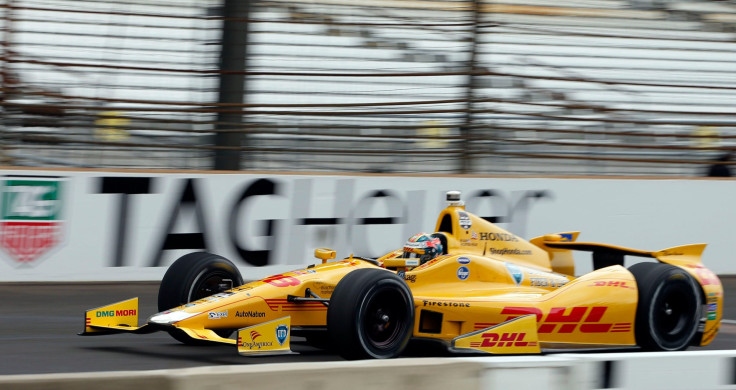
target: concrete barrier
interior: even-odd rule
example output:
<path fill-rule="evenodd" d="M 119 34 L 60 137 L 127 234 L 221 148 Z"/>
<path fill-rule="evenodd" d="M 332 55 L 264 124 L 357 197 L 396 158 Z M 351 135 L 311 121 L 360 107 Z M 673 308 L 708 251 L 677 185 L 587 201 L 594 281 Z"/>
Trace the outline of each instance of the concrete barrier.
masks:
<path fill-rule="evenodd" d="M 736 389 L 736 350 L 716 351 L 653 352 L 582 354 L 558 355 L 562 358 L 567 357 L 585 361 L 589 364 L 593 364 L 592 369 L 580 372 L 584 375 L 579 380 L 594 384 L 594 389 L 609 389 L 613 388 L 650 390 L 657 389 L 677 390 L 682 389 Z"/>
<path fill-rule="evenodd" d="M 84 389 L 107 390 L 153 389 L 160 390 L 230 390 L 237 389 L 278 390 L 316 390 L 395 389 L 437 390 L 477 390 L 481 388 L 480 378 L 484 364 L 451 359 L 427 358 L 369 361 L 282 364 L 253 364 L 252 360 L 245 359 L 243 365 L 221 366 L 168 370 L 65 374 L 21 375 L 0 376 L 0 390 L 75 390 Z"/>
<path fill-rule="evenodd" d="M 0 389 L 7 390 L 74 390 L 89 389 L 112 390 L 146 389 L 167 390 L 176 390 L 170 378 L 170 370 L 157 370 L 155 371 L 131 371 L 87 373 L 11 375 L 0 376 Z"/>
<path fill-rule="evenodd" d="M 654 353 L 620 353 L 558 354 L 542 356 L 506 356 L 443 358 L 419 358 L 370 361 L 275 364 L 255 364 L 249 359 L 242 365 L 218 366 L 168 370 L 0 376 L 0 390 L 70 390 L 84 389 L 107 390 L 147 389 L 168 390 L 229 390 L 242 388 L 264 390 L 347 390 L 370 389 L 413 390 L 485 390 L 508 389 L 518 390 L 561 389 L 589 390 L 596 389 L 736 389 L 736 350 L 723 351 L 697 351 Z"/>
<path fill-rule="evenodd" d="M 492 356 L 472 358 L 462 358 L 463 361 L 482 365 L 480 390 L 510 389 L 517 390 L 586 390 L 593 389 L 597 383 L 597 376 L 588 374 L 596 368 L 595 363 L 578 357 L 574 355 L 568 356 L 554 356 Z"/>
<path fill-rule="evenodd" d="M 482 364 L 484 368 L 481 374 L 481 390 L 513 388 L 514 390 L 533 389 L 640 389 L 644 390 L 713 389 L 736 389 L 736 350 L 720 351 L 644 352 L 588 353 L 554 354 L 543 356 L 526 356 L 508 357 L 494 356 L 463 359 L 469 362 Z"/>

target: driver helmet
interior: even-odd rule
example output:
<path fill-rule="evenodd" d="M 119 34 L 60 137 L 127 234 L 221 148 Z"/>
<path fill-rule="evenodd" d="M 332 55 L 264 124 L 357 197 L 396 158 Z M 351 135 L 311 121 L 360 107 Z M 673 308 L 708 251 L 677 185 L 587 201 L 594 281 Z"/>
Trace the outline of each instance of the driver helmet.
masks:
<path fill-rule="evenodd" d="M 420 264 L 423 264 L 428 261 L 435 258 L 443 253 L 443 248 L 440 239 L 428 233 L 418 233 L 410 238 L 403 247 L 403 251 L 402 258 L 420 258 Z"/>

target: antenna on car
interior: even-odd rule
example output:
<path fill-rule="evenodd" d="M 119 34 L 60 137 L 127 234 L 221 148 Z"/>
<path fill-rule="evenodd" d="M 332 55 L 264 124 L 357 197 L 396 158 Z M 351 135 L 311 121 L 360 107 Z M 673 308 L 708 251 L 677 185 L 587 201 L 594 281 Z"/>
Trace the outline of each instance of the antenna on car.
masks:
<path fill-rule="evenodd" d="M 448 202 L 448 206 L 463 206 L 465 205 L 463 201 L 461 199 L 461 192 L 459 191 L 448 191 L 446 194 L 446 201 Z"/>

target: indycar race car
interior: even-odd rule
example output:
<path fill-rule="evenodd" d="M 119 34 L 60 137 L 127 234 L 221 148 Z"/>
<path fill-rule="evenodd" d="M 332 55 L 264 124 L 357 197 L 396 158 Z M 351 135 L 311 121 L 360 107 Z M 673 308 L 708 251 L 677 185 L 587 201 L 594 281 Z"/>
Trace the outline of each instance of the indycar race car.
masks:
<path fill-rule="evenodd" d="M 430 339 L 443 343 L 450 351 L 498 354 L 528 354 L 563 348 L 587 348 L 638 347 L 645 350 L 683 350 L 692 345 L 708 345 L 719 331 L 723 305 L 723 290 L 719 278 L 700 262 L 705 244 L 684 245 L 657 251 L 645 251 L 598 243 L 577 242 L 578 232 L 550 234 L 527 241 L 466 210 L 458 191 L 447 193 L 448 206 L 440 212 L 434 233 L 413 237 L 404 247 L 376 259 L 352 256 L 335 262 L 335 250 L 317 249 L 314 254 L 322 263 L 244 284 L 236 265 L 221 256 L 200 252 L 187 254 L 174 262 L 164 275 L 158 294 L 158 312 L 139 327 L 137 298 L 86 311 L 85 335 L 165 331 L 186 344 L 221 343 L 236 345 L 241 355 L 290 353 L 291 335 L 306 337 L 307 342 L 333 349 L 346 359 L 399 357 L 411 339 Z M 575 278 L 573 251 L 591 251 L 594 271 Z M 652 259 L 624 268 L 625 255 Z M 228 338 L 235 329 L 238 337 Z"/>

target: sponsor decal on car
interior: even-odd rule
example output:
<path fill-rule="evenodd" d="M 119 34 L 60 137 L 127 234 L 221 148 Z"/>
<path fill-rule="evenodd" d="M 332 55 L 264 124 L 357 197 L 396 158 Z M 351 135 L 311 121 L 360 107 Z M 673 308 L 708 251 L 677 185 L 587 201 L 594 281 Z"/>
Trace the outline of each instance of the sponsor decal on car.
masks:
<path fill-rule="evenodd" d="M 627 284 L 626 281 L 607 280 L 609 281 L 594 281 L 590 284 L 591 286 L 602 287 L 617 287 L 624 288 L 635 289 L 635 287 Z"/>
<path fill-rule="evenodd" d="M 520 267 L 512 263 L 510 263 L 506 262 L 505 264 L 506 268 L 513 280 L 517 286 L 521 284 L 523 280 L 524 275 Z"/>
<path fill-rule="evenodd" d="M 472 226 L 472 221 L 467 213 L 459 210 L 458 214 L 459 220 L 459 224 L 462 229 L 467 230 L 471 228 Z"/>
<path fill-rule="evenodd" d="M 97 311 L 96 313 L 96 317 L 100 318 L 101 317 L 109 317 L 130 316 L 137 315 L 137 310 L 135 309 L 125 309 L 121 310 L 105 310 Z"/>
<path fill-rule="evenodd" d="M 517 347 L 536 346 L 537 342 L 524 341 L 527 333 L 517 332 L 505 332 L 503 333 L 487 332 L 481 335 L 483 341 L 471 343 L 471 347 L 480 347 L 484 348 L 499 347 Z"/>
<path fill-rule="evenodd" d="M 276 328 L 276 337 L 279 344 L 279 345 L 283 345 L 286 340 L 288 336 L 289 329 L 287 325 L 283 324 L 279 324 Z"/>
<path fill-rule="evenodd" d="M 464 302 L 439 301 L 437 301 L 423 300 L 423 306 L 431 306 L 452 307 L 470 307 L 470 303 Z"/>
<path fill-rule="evenodd" d="M 457 270 L 457 276 L 459 280 L 463 281 L 468 279 L 470 274 L 470 271 L 468 267 L 464 266 L 460 266 Z"/>
<path fill-rule="evenodd" d="M 265 347 L 269 347 L 273 346 L 273 341 L 258 341 L 256 340 L 263 336 L 256 330 L 252 330 L 248 333 L 250 337 L 250 342 L 249 342 L 241 337 L 239 341 L 241 346 L 245 347 L 251 350 L 256 349 L 260 349 Z"/>
<path fill-rule="evenodd" d="M 467 257 L 459 257 L 457 260 L 458 263 L 465 265 L 469 264 L 472 261 Z"/>
<path fill-rule="evenodd" d="M 227 318 L 228 316 L 228 311 L 220 311 L 216 312 L 208 312 L 208 318 L 211 319 L 216 319 Z"/>
<path fill-rule="evenodd" d="M 487 253 L 491 255 L 496 255 L 501 256 L 512 255 L 521 256 L 532 255 L 532 250 L 523 250 L 516 248 L 489 248 Z"/>
<path fill-rule="evenodd" d="M 538 333 L 572 333 L 576 331 L 584 333 L 605 333 L 630 332 L 632 329 L 632 323 L 628 322 L 614 323 L 602 323 L 601 320 L 609 307 L 602 306 L 552 307 L 548 313 L 543 313 L 541 309 L 533 307 L 520 307 L 508 306 L 503 308 L 500 314 L 510 315 L 500 321 L 503 322 L 511 320 L 522 315 L 532 314 L 536 315 L 538 324 Z"/>
<path fill-rule="evenodd" d="M 508 233 L 503 233 L 482 232 L 480 235 L 480 240 L 491 241 L 499 241 L 514 242 L 518 242 L 519 238 L 512 234 Z"/>
<path fill-rule="evenodd" d="M 686 266 L 694 269 L 694 271 L 697 275 L 700 280 L 701 285 L 705 286 L 712 285 L 721 285 L 720 279 L 710 270 L 704 267 L 700 266 L 695 266 L 687 264 Z"/>
<path fill-rule="evenodd" d="M 568 282 L 566 279 L 560 279 L 541 277 L 530 277 L 530 287 L 549 287 L 556 288 L 560 287 L 564 285 Z"/>
<path fill-rule="evenodd" d="M 256 318 L 265 317 L 265 312 L 250 311 L 246 311 L 244 310 L 242 311 L 236 311 L 235 317 L 248 318 Z"/>
<path fill-rule="evenodd" d="M 716 303 L 708 303 L 707 308 L 707 320 L 713 320 L 717 319 L 718 304 Z"/>

